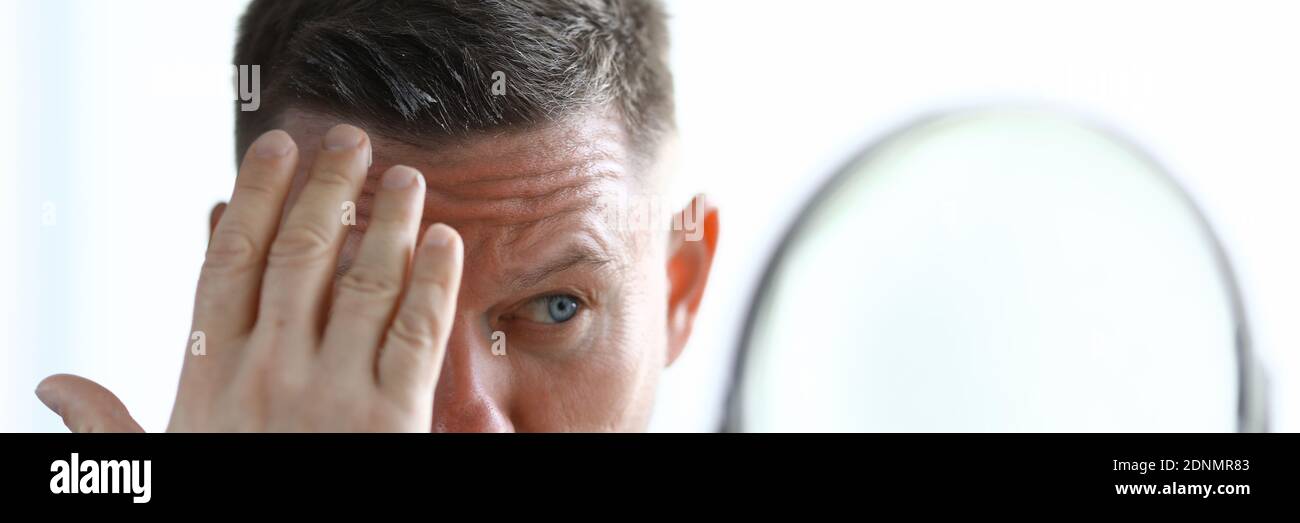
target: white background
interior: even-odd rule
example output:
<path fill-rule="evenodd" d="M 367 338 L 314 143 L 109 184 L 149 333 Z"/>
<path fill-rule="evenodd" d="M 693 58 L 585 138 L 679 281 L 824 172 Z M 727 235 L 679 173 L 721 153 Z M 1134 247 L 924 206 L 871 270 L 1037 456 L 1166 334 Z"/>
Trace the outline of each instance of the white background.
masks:
<path fill-rule="evenodd" d="M 1296 121 L 1300 121 L 1300 74 L 1294 64 L 1300 42 L 1295 5 L 1284 2 L 732 1 L 670 1 L 679 118 L 685 152 L 677 192 L 707 191 L 723 209 L 720 249 L 694 338 L 683 357 L 665 375 L 652 430 L 707 431 L 716 427 L 726 368 L 754 280 L 769 249 L 798 204 L 855 147 L 920 114 L 946 108 L 1009 102 L 1056 106 L 1110 124 L 1148 148 L 1189 188 L 1219 230 L 1242 281 L 1258 346 L 1272 367 L 1275 429 L 1300 430 L 1300 255 L 1293 227 L 1300 219 Z M 164 428 L 188 331 L 191 294 L 204 243 L 207 211 L 228 193 L 234 170 L 229 69 L 235 24 L 244 2 L 94 1 L 4 1 L 0 13 L 0 214 L 0 431 L 63 430 L 30 393 L 41 377 L 58 371 L 87 375 L 117 392 L 149 431 Z"/>

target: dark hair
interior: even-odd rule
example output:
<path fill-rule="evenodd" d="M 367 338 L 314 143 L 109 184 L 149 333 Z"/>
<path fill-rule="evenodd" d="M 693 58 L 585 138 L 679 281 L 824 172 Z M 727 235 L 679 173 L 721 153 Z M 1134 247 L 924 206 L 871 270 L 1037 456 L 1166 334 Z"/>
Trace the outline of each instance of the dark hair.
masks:
<path fill-rule="evenodd" d="M 236 102 L 236 135 L 237 157 L 259 134 L 274 127 L 287 108 L 318 111 L 358 122 L 375 132 L 418 144 L 503 128 L 546 124 L 583 109 L 613 108 L 622 118 L 633 147 L 647 154 L 664 132 L 674 129 L 672 79 L 667 64 L 668 39 L 664 12 L 657 0 L 253 0 L 241 19 L 234 64 L 261 66 L 261 108 L 242 112 Z M 492 93 L 496 72 L 504 73 L 505 95 Z"/>

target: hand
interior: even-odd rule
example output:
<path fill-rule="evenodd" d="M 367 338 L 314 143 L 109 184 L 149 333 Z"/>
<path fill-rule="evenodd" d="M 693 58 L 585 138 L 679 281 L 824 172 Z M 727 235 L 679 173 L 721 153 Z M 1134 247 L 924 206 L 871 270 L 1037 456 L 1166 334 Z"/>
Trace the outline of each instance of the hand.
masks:
<path fill-rule="evenodd" d="M 344 201 L 356 201 L 371 161 L 369 136 L 353 126 L 339 125 L 328 132 L 299 197 L 281 220 L 298 159 L 298 149 L 288 134 L 278 130 L 261 135 L 245 155 L 230 203 L 214 229 L 197 288 L 192 331 L 203 334 L 203 355 L 193 354 L 195 341 L 187 342 L 184 365 L 168 431 L 430 431 L 434 393 L 451 327 L 462 270 L 463 245 L 457 232 L 441 223 L 429 227 L 416 247 L 425 193 L 423 175 L 400 165 L 386 171 L 378 188 L 368 228 L 351 269 L 334 284 L 338 253 L 347 231 L 340 218 Z M 87 379 L 66 374 L 45 378 L 36 393 L 75 432 L 141 431 L 114 394 Z"/>

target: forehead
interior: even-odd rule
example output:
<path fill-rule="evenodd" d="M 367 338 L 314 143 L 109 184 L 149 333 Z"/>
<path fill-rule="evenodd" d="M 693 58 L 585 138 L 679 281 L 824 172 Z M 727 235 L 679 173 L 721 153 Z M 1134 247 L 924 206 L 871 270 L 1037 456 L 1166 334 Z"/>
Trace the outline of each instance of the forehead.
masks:
<path fill-rule="evenodd" d="M 424 173 L 427 189 L 423 223 L 444 222 L 456 228 L 465 239 L 467 262 L 526 266 L 540 257 L 580 251 L 607 256 L 611 262 L 628 255 L 635 241 L 613 229 L 604 217 L 608 203 L 629 191 L 638 178 L 623 128 L 618 118 L 592 113 L 542 128 L 492 133 L 434 145 L 418 145 L 371 133 L 373 160 L 363 194 L 356 206 L 365 215 L 381 174 L 391 166 L 400 164 L 414 167 Z M 300 183 L 317 152 L 321 138 L 339 119 L 301 111 L 289 111 L 282 117 L 281 126 L 295 138 L 301 150 Z"/>

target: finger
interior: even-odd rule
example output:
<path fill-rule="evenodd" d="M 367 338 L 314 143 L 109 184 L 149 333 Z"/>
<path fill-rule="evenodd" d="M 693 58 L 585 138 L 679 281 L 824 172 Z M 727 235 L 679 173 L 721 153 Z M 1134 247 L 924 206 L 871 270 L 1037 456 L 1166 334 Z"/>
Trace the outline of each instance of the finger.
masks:
<path fill-rule="evenodd" d="M 404 166 L 394 166 L 384 173 L 374 201 L 367 228 L 350 270 L 339 279 L 323 341 L 322 357 L 334 368 L 364 371 L 366 376 L 374 379 L 374 359 L 401 294 L 419 230 L 425 191 L 423 177 L 417 170 Z"/>
<path fill-rule="evenodd" d="M 461 238 L 454 229 L 442 224 L 434 224 L 426 232 L 412 264 L 409 281 L 399 309 L 387 331 L 378 361 L 379 385 L 390 397 L 407 404 L 431 409 L 433 397 L 455 312 L 463 265 L 463 246 Z"/>
<path fill-rule="evenodd" d="M 214 233 L 222 215 L 227 206 L 227 203 L 217 203 L 210 212 L 209 223 L 209 242 Z"/>
<path fill-rule="evenodd" d="M 65 425 L 74 433 L 135 432 L 143 432 L 143 430 L 130 415 L 120 400 L 111 392 L 94 382 L 78 376 L 63 374 L 58 374 L 46 378 L 37 386 L 36 394 L 43 403 L 62 418 Z"/>
<path fill-rule="evenodd" d="M 206 345 L 202 352 L 187 348 L 177 397 L 205 393 L 220 381 L 224 370 L 232 368 L 238 360 L 235 340 L 247 333 L 254 323 L 264 266 L 270 244 L 275 234 L 297 162 L 298 150 L 292 138 L 285 131 L 273 130 L 265 133 L 251 144 L 243 159 L 229 205 L 218 205 L 210 215 L 211 234 L 195 297 L 191 339 Z M 213 349 L 210 353 L 205 348 L 209 343 Z"/>
<path fill-rule="evenodd" d="M 370 161 L 370 142 L 365 133 L 352 125 L 338 125 L 327 132 L 305 185 L 271 246 L 261 298 L 258 322 L 294 330 L 301 334 L 317 335 L 328 303 L 328 293 L 336 267 L 339 248 L 346 235 L 342 209 L 345 202 L 355 201 L 364 181 Z"/>
<path fill-rule="evenodd" d="M 219 214 L 214 210 L 213 217 L 216 221 L 201 273 L 194 310 L 194 330 L 202 330 L 211 338 L 228 339 L 247 332 L 253 324 L 265 260 L 277 227 L 296 164 L 298 150 L 291 137 L 283 131 L 273 130 L 264 134 L 253 143 L 244 157 L 230 202 Z"/>

